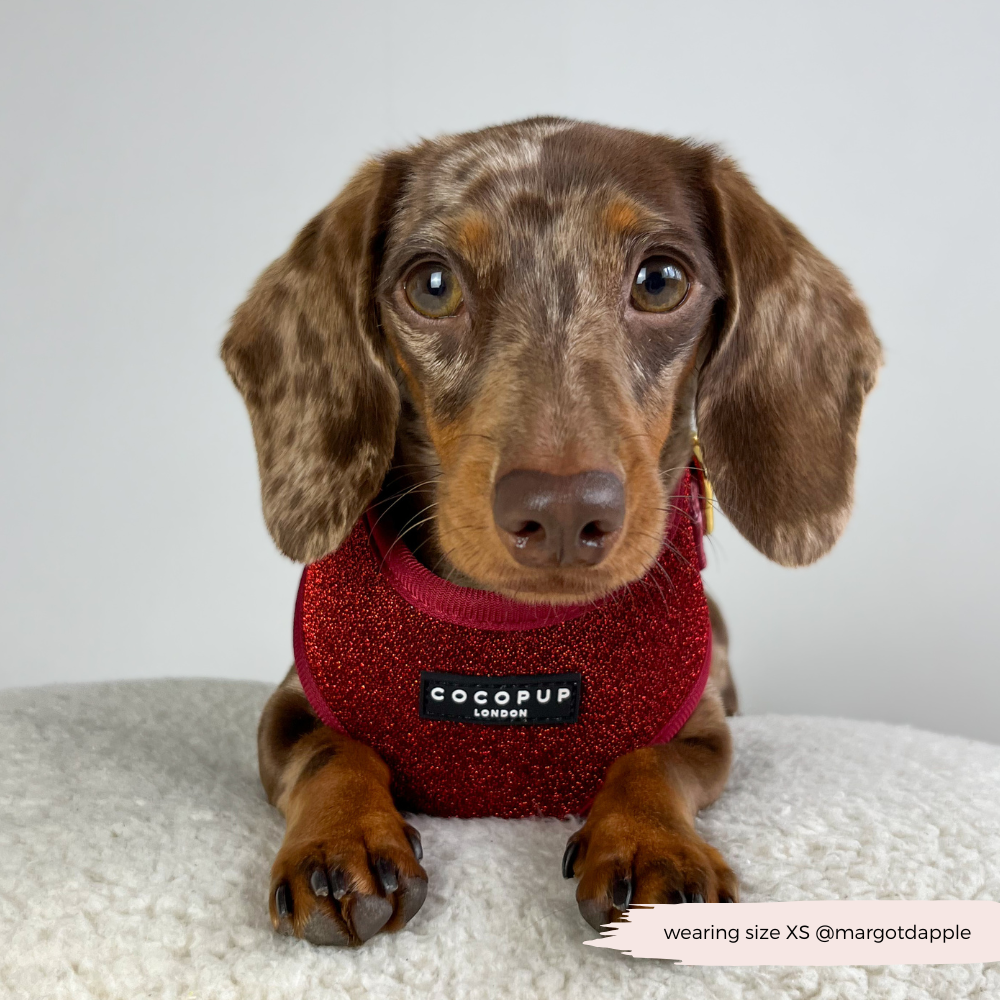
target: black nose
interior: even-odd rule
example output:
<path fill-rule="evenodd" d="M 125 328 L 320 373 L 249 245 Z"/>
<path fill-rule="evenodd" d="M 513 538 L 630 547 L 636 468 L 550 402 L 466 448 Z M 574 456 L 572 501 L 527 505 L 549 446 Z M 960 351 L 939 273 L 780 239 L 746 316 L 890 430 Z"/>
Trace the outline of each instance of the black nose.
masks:
<path fill-rule="evenodd" d="M 537 567 L 595 565 L 603 559 L 616 541 L 625 516 L 624 488 L 620 479 L 610 472 L 590 471 L 564 476 L 531 470 L 515 470 L 504 475 L 496 484 L 493 509 L 495 523 L 510 552 L 519 563 Z"/>

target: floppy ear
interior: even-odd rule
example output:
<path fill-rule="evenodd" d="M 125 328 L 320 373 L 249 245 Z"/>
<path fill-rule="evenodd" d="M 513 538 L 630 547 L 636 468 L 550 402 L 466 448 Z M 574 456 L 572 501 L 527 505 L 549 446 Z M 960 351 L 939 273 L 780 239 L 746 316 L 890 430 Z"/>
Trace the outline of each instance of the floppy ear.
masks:
<path fill-rule="evenodd" d="M 235 315 L 221 350 L 224 365 L 247 403 L 257 451 L 265 523 L 280 550 L 293 559 L 309 563 L 337 548 L 380 487 L 393 452 L 399 405 L 398 391 L 378 325 L 374 293 L 388 218 L 405 171 L 405 158 L 397 154 L 364 164 L 334 201 L 303 228 L 289 250 L 265 271 Z"/>
<path fill-rule="evenodd" d="M 764 554 L 783 565 L 805 565 L 825 553 L 841 534 L 852 508 L 857 432 L 864 398 L 874 385 L 882 351 L 862 306 L 842 273 L 760 196 L 729 159 L 713 158 L 707 194 L 709 226 L 726 292 L 719 306 L 716 338 L 699 373 L 696 416 L 707 465 L 723 510 L 743 535 Z"/>

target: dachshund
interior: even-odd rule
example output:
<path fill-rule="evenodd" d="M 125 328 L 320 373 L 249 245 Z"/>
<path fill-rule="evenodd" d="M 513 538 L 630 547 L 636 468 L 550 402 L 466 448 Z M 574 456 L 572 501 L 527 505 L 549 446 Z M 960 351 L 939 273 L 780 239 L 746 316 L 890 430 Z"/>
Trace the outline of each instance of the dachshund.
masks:
<path fill-rule="evenodd" d="M 222 360 L 248 408 L 258 459 L 264 518 L 278 549 L 297 562 L 320 565 L 352 538 L 371 510 L 442 584 L 556 612 L 612 599 L 654 570 L 677 490 L 691 470 L 693 429 L 720 509 L 757 549 L 783 566 L 807 565 L 830 549 L 850 516 L 860 415 L 881 363 L 881 348 L 862 305 L 842 273 L 760 195 L 734 163 L 712 146 L 558 118 L 538 118 L 420 143 L 370 159 L 262 275 L 236 311 L 222 347 Z M 321 944 L 355 945 L 403 927 L 419 909 L 428 887 L 419 834 L 401 813 L 392 770 L 371 746 L 321 717 L 294 667 L 262 711 L 258 737 L 260 778 L 269 800 L 286 818 L 286 832 L 270 876 L 269 911 L 275 930 Z M 610 762 L 563 859 L 582 916 L 597 929 L 635 903 L 737 901 L 737 879 L 718 851 L 698 836 L 693 818 L 725 788 L 732 753 L 726 715 L 737 711 L 723 620 L 710 601 L 711 650 L 701 695 L 673 739 L 640 745 Z"/>

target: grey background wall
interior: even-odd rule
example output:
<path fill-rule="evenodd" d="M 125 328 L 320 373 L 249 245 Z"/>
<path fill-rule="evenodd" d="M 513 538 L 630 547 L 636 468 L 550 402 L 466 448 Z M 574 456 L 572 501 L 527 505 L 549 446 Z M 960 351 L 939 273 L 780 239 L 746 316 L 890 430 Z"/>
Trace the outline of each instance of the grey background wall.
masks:
<path fill-rule="evenodd" d="M 720 142 L 741 161 L 763 192 L 854 278 L 886 346 L 888 364 L 864 418 L 855 518 L 835 552 L 812 568 L 793 571 L 771 565 L 724 524 L 714 539 L 708 579 L 729 617 L 744 708 L 878 718 L 1000 741 L 1000 636 L 995 625 L 1000 544 L 997 393 L 1000 343 L 997 326 L 1000 7 L 995 2 L 676 3 L 510 2 L 503 3 L 177 2 L 5 2 L 0 9 L 0 547 L 0 686 L 168 674 L 278 679 L 290 661 L 290 616 L 298 570 L 276 553 L 261 523 L 249 422 L 215 355 L 229 314 L 255 277 L 368 153 L 426 136 L 538 113 L 557 113 Z"/>

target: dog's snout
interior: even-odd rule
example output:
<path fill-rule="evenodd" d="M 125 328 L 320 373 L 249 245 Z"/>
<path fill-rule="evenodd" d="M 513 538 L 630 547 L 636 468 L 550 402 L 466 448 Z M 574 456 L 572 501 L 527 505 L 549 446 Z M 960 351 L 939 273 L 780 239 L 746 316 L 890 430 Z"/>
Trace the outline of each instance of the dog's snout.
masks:
<path fill-rule="evenodd" d="M 595 470 L 569 475 L 558 475 L 529 469 L 518 469 L 505 474 L 496 483 L 493 507 L 494 521 L 502 538 L 515 559 L 523 565 L 541 567 L 595 565 L 603 560 L 618 538 L 625 516 L 625 493 L 622 481 L 613 473 Z"/>

